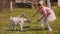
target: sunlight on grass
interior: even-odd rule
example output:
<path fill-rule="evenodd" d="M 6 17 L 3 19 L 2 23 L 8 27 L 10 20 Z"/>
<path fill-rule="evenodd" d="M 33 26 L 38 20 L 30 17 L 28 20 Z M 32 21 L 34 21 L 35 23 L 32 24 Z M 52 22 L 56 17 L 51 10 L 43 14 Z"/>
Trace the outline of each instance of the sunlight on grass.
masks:
<path fill-rule="evenodd" d="M 30 26 L 30 28 L 26 29 L 25 28 L 23 32 L 19 31 L 21 29 L 17 28 L 19 30 L 15 30 L 7 31 L 8 26 L 9 22 L 10 15 L 11 16 L 17 16 L 24 12 L 26 13 L 26 17 L 31 17 L 33 14 L 35 10 L 36 9 L 30 9 L 20 8 L 16 8 L 11 12 L 13 13 L 8 13 L 6 9 L 4 14 L 4 10 L 0 15 L 0 34 L 60 34 L 60 8 L 55 8 L 54 11 L 57 17 L 57 20 L 51 23 L 49 23 L 51 26 L 53 30 L 54 31 L 50 32 L 41 28 L 39 23 L 37 22 L 39 15 L 36 15 L 32 21 L 32 23 L 24 23 L 24 28 L 26 26 Z"/>

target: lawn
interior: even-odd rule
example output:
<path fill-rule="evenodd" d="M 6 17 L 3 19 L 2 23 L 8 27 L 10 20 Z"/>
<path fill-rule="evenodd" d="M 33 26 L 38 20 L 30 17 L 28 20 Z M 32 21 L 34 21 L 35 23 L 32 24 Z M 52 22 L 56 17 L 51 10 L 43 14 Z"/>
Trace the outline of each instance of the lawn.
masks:
<path fill-rule="evenodd" d="M 37 22 L 39 15 L 39 14 L 36 15 L 33 20 L 30 20 L 33 22 L 29 23 L 24 23 L 24 27 L 29 26 L 31 27 L 26 29 L 25 27 L 24 30 L 22 32 L 20 31 L 19 26 L 16 26 L 17 29 L 13 30 L 8 30 L 9 20 L 10 16 L 17 16 L 24 12 L 26 13 L 26 16 L 24 17 L 31 17 L 33 14 L 35 10 L 36 9 L 29 9 L 25 8 L 27 9 L 23 8 L 14 8 L 12 12 L 13 13 L 7 13 L 10 11 L 5 9 L 6 10 L 2 10 L 4 11 L 0 13 L 0 34 L 60 34 L 60 8 L 55 8 L 53 9 L 56 15 L 57 19 L 53 22 L 49 23 L 53 30 L 52 32 L 49 31 L 44 29 L 45 27 L 45 25 L 42 29 L 39 23 Z"/>

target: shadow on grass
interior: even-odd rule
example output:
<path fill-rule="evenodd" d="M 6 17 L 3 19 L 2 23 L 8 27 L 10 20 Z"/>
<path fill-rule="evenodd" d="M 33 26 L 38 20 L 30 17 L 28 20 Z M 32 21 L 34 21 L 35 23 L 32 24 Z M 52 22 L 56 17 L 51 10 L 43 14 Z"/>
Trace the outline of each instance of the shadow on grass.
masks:
<path fill-rule="evenodd" d="M 20 29 L 6 29 L 6 31 L 20 31 Z"/>
<path fill-rule="evenodd" d="M 27 31 L 42 31 L 42 29 L 38 28 L 33 28 L 31 29 L 27 29 Z"/>
<path fill-rule="evenodd" d="M 21 32 L 30 31 L 42 31 L 42 29 L 40 28 L 30 28 L 30 26 L 25 26 L 27 27 L 22 27 L 25 29 Z M 6 31 L 22 31 L 19 29 L 6 29 Z"/>
<path fill-rule="evenodd" d="M 34 28 L 30 29 L 26 29 L 21 32 L 30 31 L 42 31 L 42 29 L 38 28 Z M 22 31 L 19 29 L 8 29 L 10 30 L 7 29 L 6 31 Z"/>

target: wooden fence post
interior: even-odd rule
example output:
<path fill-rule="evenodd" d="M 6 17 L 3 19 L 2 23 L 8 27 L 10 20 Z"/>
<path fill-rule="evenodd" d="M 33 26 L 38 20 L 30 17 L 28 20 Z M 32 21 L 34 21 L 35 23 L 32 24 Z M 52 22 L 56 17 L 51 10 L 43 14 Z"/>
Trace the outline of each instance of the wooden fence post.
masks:
<path fill-rule="evenodd" d="M 10 2 L 10 9 L 11 13 L 13 10 L 13 6 L 12 2 L 13 4 L 12 0 Z"/>

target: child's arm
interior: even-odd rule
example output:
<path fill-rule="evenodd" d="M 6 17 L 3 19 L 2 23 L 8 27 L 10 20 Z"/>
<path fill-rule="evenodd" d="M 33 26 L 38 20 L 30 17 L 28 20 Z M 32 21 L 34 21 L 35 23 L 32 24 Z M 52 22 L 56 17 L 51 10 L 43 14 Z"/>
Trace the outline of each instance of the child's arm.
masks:
<path fill-rule="evenodd" d="M 47 10 L 43 9 L 43 13 L 41 18 L 36 22 L 39 22 L 42 18 L 43 20 L 43 16 L 44 17 L 46 21 L 47 15 L 46 11 Z"/>
<path fill-rule="evenodd" d="M 32 17 L 33 17 L 39 12 L 38 8 Z"/>
<path fill-rule="evenodd" d="M 44 19 L 42 18 L 46 16 L 42 15 L 41 17 L 37 22 L 41 21 L 41 19 Z"/>

